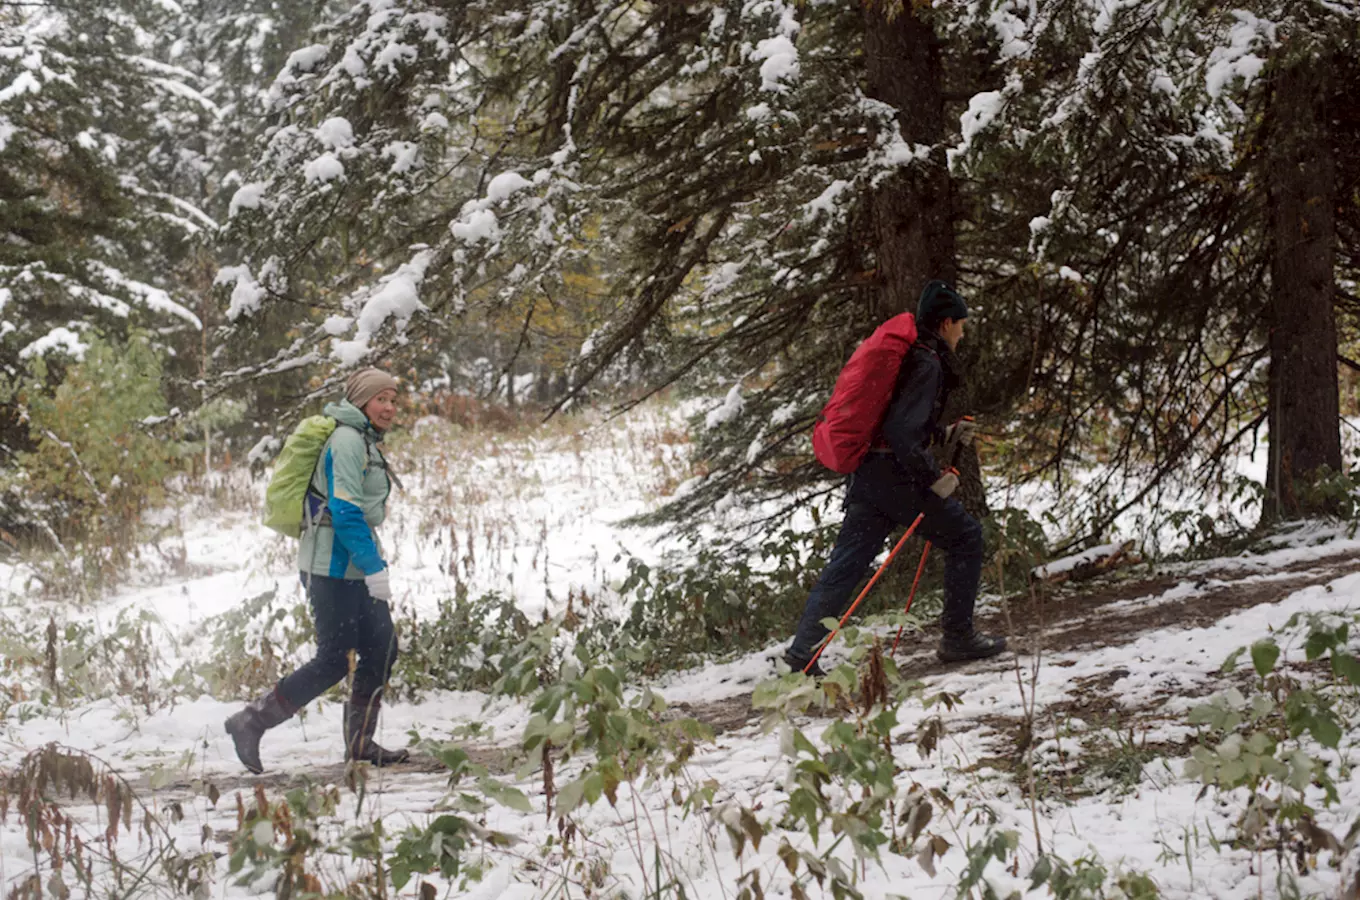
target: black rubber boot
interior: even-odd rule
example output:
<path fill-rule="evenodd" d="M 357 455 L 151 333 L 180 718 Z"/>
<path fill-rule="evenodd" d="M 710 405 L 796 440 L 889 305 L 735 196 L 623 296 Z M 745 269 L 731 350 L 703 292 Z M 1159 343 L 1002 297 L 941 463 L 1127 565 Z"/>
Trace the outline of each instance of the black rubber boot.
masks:
<path fill-rule="evenodd" d="M 238 758 L 251 773 L 258 774 L 264 771 L 259 755 L 259 745 L 264 732 L 284 722 L 297 712 L 275 689 L 247 705 L 244 709 L 228 718 L 224 723 L 226 732 L 232 737 Z"/>
<path fill-rule="evenodd" d="M 984 659 L 996 656 L 1005 651 L 1007 647 L 1005 637 L 984 635 L 972 631 L 957 635 L 946 634 L 942 639 L 937 654 L 938 659 L 945 663 Z"/>
<path fill-rule="evenodd" d="M 793 655 L 791 651 L 786 651 L 783 658 L 785 662 L 793 672 L 804 674 L 815 679 L 821 679 L 825 677 L 825 673 L 817 662 L 813 662 L 809 668 L 807 659 L 800 659 Z"/>
<path fill-rule="evenodd" d="M 381 693 L 367 697 L 357 694 L 352 695 L 351 700 L 345 704 L 344 723 L 346 746 L 346 761 L 366 761 L 380 767 L 405 762 L 410 757 L 407 750 L 388 751 L 374 742 L 373 737 L 376 731 L 381 703 Z"/>

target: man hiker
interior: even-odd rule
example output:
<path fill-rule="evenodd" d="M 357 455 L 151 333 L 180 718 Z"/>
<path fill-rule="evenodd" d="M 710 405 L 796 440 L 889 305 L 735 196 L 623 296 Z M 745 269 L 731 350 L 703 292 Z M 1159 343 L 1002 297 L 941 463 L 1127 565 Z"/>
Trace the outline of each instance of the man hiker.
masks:
<path fill-rule="evenodd" d="M 944 663 L 991 657 L 1005 651 L 1005 638 L 978 634 L 973 628 L 973 612 L 983 560 L 982 528 L 953 495 L 960 480 L 953 470 L 942 472 L 928 448 L 934 441 L 943 443 L 950 461 L 955 447 L 972 443 L 974 424 L 967 419 L 943 429 L 938 422 L 951 392 L 962 384 L 962 371 L 955 352 L 969 311 L 962 297 L 943 281 L 931 281 L 922 293 L 916 315 L 917 339 L 903 360 L 881 430 L 882 446 L 872 448 L 849 477 L 843 522 L 829 561 L 809 596 L 795 635 L 783 658 L 793 671 L 804 671 L 828 633 L 821 620 L 840 617 L 892 529 L 908 525 L 923 513 L 917 532 L 945 553 L 943 636 L 936 655 Z M 815 662 L 807 674 L 820 677 L 823 671 Z"/>
<path fill-rule="evenodd" d="M 398 383 L 391 375 L 373 367 L 355 372 L 347 381 L 345 399 L 325 406 L 324 414 L 334 420 L 334 428 L 316 460 L 303 506 L 304 526 L 300 535 L 299 567 L 316 626 L 316 653 L 313 659 L 279 681 L 277 686 L 226 720 L 225 727 L 233 739 L 239 760 L 253 773 L 263 771 L 258 749 L 265 730 L 278 726 L 349 673 L 349 651 L 357 653 L 350 700 L 345 704 L 343 723 L 346 760 L 364 760 L 380 766 L 407 760 L 406 750 L 388 751 L 374 742 L 382 693 L 399 650 L 388 601 L 391 597 L 390 571 L 373 530 L 384 521 L 392 480 L 378 444 L 394 422 Z"/>

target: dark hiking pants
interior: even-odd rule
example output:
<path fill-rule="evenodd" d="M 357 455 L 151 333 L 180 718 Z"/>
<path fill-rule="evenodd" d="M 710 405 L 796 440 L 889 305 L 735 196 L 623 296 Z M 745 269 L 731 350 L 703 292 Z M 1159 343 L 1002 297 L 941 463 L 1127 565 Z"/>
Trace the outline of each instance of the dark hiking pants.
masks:
<path fill-rule="evenodd" d="M 308 595 L 316 630 L 316 652 L 313 659 L 279 681 L 278 689 L 283 698 L 295 708 L 303 707 L 346 676 L 349 671 L 348 652 L 353 649 L 357 655 L 353 686 L 354 696 L 371 697 L 384 687 L 399 651 L 388 602 L 371 598 L 363 580 L 350 580 L 303 574 L 303 582 L 308 585 Z"/>
<path fill-rule="evenodd" d="M 930 542 L 945 555 L 943 630 L 948 635 L 968 635 L 972 630 L 973 613 L 983 560 L 982 526 L 954 498 L 942 499 L 929 490 L 910 484 L 890 455 L 872 453 L 851 477 L 846 496 L 844 519 L 829 561 L 809 596 L 789 652 L 795 659 L 808 660 L 829 632 L 820 622 L 827 617 L 840 619 L 849 605 L 855 589 L 863 580 L 890 533 L 897 527 L 910 525 L 919 513 L 925 513 L 916 533 Z M 904 565 L 900 558 L 893 565 Z"/>

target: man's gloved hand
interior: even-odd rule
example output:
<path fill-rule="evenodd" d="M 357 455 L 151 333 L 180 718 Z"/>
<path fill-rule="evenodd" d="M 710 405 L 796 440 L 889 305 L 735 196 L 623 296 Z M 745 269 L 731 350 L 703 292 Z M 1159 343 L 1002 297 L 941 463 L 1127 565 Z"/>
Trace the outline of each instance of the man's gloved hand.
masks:
<path fill-rule="evenodd" d="M 390 569 L 385 568 L 377 572 L 366 576 L 364 580 L 369 594 L 373 599 L 387 601 L 391 599 L 392 593 L 390 574 Z"/>
<path fill-rule="evenodd" d="M 948 471 L 930 485 L 930 490 L 942 499 L 948 498 L 957 489 L 959 482 L 959 476 L 953 471 Z"/>
<path fill-rule="evenodd" d="M 976 423 L 970 418 L 964 418 L 946 427 L 944 443 L 947 450 L 952 451 L 957 445 L 968 446 L 973 443 L 976 431 Z"/>

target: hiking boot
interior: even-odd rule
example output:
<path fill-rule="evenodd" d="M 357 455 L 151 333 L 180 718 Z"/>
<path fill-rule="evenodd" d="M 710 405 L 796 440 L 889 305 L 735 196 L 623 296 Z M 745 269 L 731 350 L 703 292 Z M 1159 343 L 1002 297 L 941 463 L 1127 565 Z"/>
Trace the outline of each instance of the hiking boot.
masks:
<path fill-rule="evenodd" d="M 408 751 L 404 749 L 393 751 L 386 750 L 373 741 L 373 737 L 376 731 L 381 703 L 381 693 L 366 697 L 355 693 L 344 706 L 344 730 L 346 746 L 345 761 L 366 761 L 379 767 L 405 762 L 409 757 Z"/>
<path fill-rule="evenodd" d="M 238 758 L 249 771 L 255 774 L 263 773 L 263 769 L 259 754 L 259 745 L 264 732 L 282 723 L 292 716 L 296 711 L 278 692 L 277 688 L 247 705 L 243 710 L 229 717 L 224 723 L 225 729 L 232 738 Z"/>
<path fill-rule="evenodd" d="M 783 657 L 784 661 L 793 672 L 800 673 L 819 680 L 825 677 L 826 672 L 814 661 L 809 668 L 807 659 L 801 659 L 793 655 L 791 651 L 786 651 Z"/>
<path fill-rule="evenodd" d="M 939 661 L 946 663 L 984 659 L 996 656 L 1006 650 L 1006 641 L 1004 637 L 983 635 L 976 632 L 969 632 L 962 635 L 944 635 L 936 654 Z"/>

